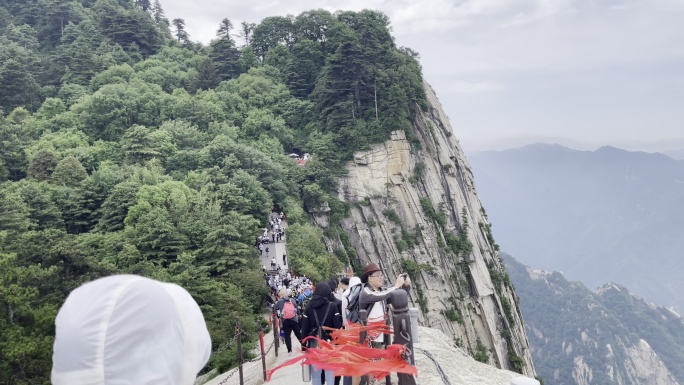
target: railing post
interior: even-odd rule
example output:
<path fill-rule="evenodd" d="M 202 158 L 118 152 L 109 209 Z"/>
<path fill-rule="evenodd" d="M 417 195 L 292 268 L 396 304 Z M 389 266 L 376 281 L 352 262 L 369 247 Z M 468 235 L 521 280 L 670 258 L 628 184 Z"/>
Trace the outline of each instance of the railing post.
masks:
<path fill-rule="evenodd" d="M 243 355 L 242 353 L 241 330 L 239 318 L 238 316 L 237 318 L 235 330 L 237 337 L 237 345 L 238 365 L 239 373 L 240 385 L 244 385 L 243 372 Z"/>
<path fill-rule="evenodd" d="M 366 326 L 367 325 L 367 321 L 368 313 L 366 309 L 360 309 L 359 312 L 359 322 L 362 326 Z M 367 331 L 360 331 L 359 342 L 364 345 L 367 335 Z M 369 382 L 369 377 L 366 375 L 362 376 L 361 377 L 360 384 L 358 385 L 367 385 Z"/>
<path fill-rule="evenodd" d="M 264 333 L 263 326 L 260 322 L 259 334 L 260 338 L 261 356 L 262 365 L 264 381 L 268 380 L 267 379 L 266 367 L 265 356 L 264 337 Z"/>
<path fill-rule="evenodd" d="M 387 347 L 391 344 L 391 336 L 388 334 L 383 334 L 383 342 L 384 348 L 386 351 Z M 391 385 L 391 378 L 389 374 L 388 374 L 385 379 L 386 385 Z M 389 319 L 387 316 L 386 322 L 385 320 L 386 325 L 390 325 Z"/>
<path fill-rule="evenodd" d="M 277 316 L 274 312 L 273 315 L 273 322 L 274 342 L 275 347 L 274 345 L 275 356 L 278 357 L 279 339 L 279 325 Z"/>
<path fill-rule="evenodd" d="M 408 293 L 403 290 L 394 290 L 386 301 L 392 306 L 393 311 L 394 343 L 402 345 L 406 347 L 406 351 L 405 358 L 409 364 L 415 366 L 415 362 L 413 350 L 413 344 L 411 326 L 411 322 L 408 309 Z M 399 385 L 415 385 L 416 383 L 414 375 L 398 373 L 398 381 Z"/>
<path fill-rule="evenodd" d="M 409 308 L 409 312 L 411 329 L 411 333 L 412 339 L 414 343 L 419 342 L 420 342 L 418 325 L 419 309 L 417 308 Z"/>

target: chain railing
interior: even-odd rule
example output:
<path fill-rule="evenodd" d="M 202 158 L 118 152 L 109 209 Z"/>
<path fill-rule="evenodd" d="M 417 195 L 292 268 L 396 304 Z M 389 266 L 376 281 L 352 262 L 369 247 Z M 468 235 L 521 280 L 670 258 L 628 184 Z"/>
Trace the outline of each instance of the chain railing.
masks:
<path fill-rule="evenodd" d="M 274 317 L 274 338 L 266 349 L 264 345 L 264 327 L 260 324 L 259 329 L 260 353 L 257 357 L 250 359 L 245 359 L 242 347 L 242 340 L 243 336 L 250 336 L 243 330 L 238 317 L 234 329 L 234 336 L 225 345 L 214 351 L 214 354 L 219 353 L 229 348 L 235 343 L 237 344 L 238 366 L 235 368 L 225 373 L 221 374 L 221 376 L 226 376 L 216 385 L 224 385 L 236 374 L 240 374 L 240 385 L 244 385 L 243 368 L 244 364 L 256 362 L 262 360 L 264 382 L 266 379 L 266 367 L 265 358 L 275 346 L 276 357 L 279 343 L 279 339 L 277 323 L 277 318 Z"/>

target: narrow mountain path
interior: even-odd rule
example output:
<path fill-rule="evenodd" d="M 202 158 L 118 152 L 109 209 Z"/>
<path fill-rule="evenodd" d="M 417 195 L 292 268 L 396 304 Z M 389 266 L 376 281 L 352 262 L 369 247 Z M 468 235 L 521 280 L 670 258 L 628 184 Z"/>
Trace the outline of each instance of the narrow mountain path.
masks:
<path fill-rule="evenodd" d="M 293 338 L 293 351 L 292 355 L 288 355 L 283 342 L 277 352 L 279 353 L 278 357 L 275 356 L 275 347 L 273 346 L 274 338 L 272 332 L 264 336 L 264 345 L 267 350 L 266 359 L 266 368 L 269 370 L 294 357 L 301 354 L 301 347 L 296 338 Z M 243 365 L 243 376 L 245 385 L 259 385 L 264 384 L 262 363 L 260 357 L 260 351 L 258 345 L 255 351 L 256 355 L 255 359 Z M 301 367 L 298 363 L 287 367 L 283 368 L 274 373 L 268 385 L 289 385 L 296 384 L 301 382 Z M 219 375 L 204 385 L 240 385 L 239 374 L 236 367 L 227 372 Z"/>

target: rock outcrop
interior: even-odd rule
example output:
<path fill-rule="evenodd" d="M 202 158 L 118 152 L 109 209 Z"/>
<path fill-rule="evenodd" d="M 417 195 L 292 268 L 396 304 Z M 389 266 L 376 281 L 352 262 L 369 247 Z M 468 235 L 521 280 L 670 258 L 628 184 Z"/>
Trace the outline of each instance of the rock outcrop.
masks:
<path fill-rule="evenodd" d="M 325 240 L 332 251 L 347 254 L 357 269 L 369 262 L 377 262 L 383 269 L 389 281 L 402 272 L 408 272 L 414 284 L 410 296 L 414 305 L 422 310 L 421 325 L 441 330 L 452 339 L 451 343 L 462 348 L 478 360 L 503 369 L 514 370 L 534 378 L 535 372 L 516 296 L 499 258 L 485 211 L 477 195 L 473 175 L 463 152 L 454 136 L 449 122 L 432 88 L 425 83 L 426 92 L 430 106 L 427 112 L 419 112 L 411 131 L 393 131 L 390 140 L 365 151 L 356 153 L 353 161 L 348 164 L 348 174 L 340 180 L 336 198 L 351 205 L 350 215 L 339 223 L 331 223 L 323 213 L 315 221 L 323 227 L 340 226 L 343 231 L 335 232 Z"/>

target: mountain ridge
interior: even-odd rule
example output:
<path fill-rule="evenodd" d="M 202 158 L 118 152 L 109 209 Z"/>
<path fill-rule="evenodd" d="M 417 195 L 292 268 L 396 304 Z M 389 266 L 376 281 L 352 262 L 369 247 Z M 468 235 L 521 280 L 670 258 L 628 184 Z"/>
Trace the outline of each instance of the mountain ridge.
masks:
<path fill-rule="evenodd" d="M 658 153 L 633 152 L 606 146 L 593 151 L 579 151 L 556 146 L 534 146 L 494 152 L 480 152 L 470 157 L 480 196 L 487 209 L 502 249 L 515 255 L 522 255 L 525 263 L 545 269 L 562 271 L 571 279 L 580 280 L 590 287 L 595 287 L 607 281 L 615 281 L 628 286 L 641 296 L 661 305 L 684 308 L 683 285 L 679 284 L 672 272 L 683 266 L 676 256 L 684 246 L 684 242 L 679 235 L 684 231 L 684 191 L 681 187 L 684 182 L 684 163 Z"/>
<path fill-rule="evenodd" d="M 546 382 L 559 385 L 658 384 L 669 385 L 681 382 L 684 371 L 680 364 L 684 358 L 684 320 L 675 313 L 663 307 L 649 304 L 621 285 L 607 282 L 593 292 L 580 282 L 567 280 L 561 273 L 536 270 L 524 265 L 508 254 L 502 253 L 502 258 L 519 295 L 533 355 L 538 373 Z"/>

